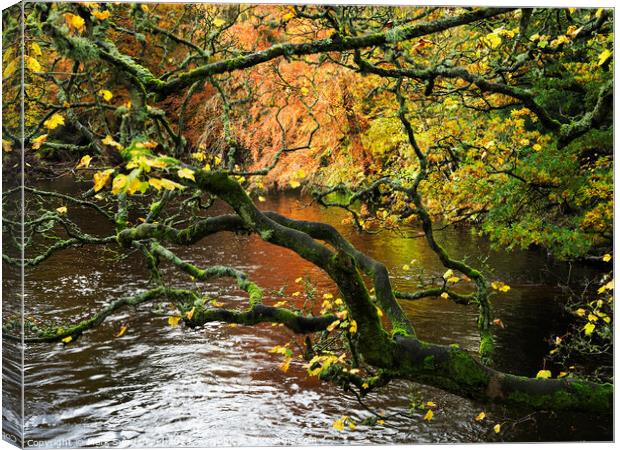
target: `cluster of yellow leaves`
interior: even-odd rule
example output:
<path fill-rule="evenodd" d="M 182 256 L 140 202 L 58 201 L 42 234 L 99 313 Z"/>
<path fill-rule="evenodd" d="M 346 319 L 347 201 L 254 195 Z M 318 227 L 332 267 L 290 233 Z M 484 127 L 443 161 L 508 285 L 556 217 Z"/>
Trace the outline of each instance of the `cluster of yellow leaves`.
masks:
<path fill-rule="evenodd" d="M 332 354 L 316 355 L 303 367 L 307 369 L 307 373 L 312 376 L 318 376 L 324 371 L 328 369 L 332 364 L 345 362 L 346 354 L 342 353 L 339 357 Z"/>
<path fill-rule="evenodd" d="M 506 293 L 507 292 L 511 290 L 510 286 L 500 281 L 495 281 L 491 283 L 491 287 L 496 290 L 500 292 Z"/>
<path fill-rule="evenodd" d="M 355 422 L 355 421 L 348 416 L 343 416 L 339 419 L 333 422 L 333 428 L 339 431 L 344 431 L 345 427 L 348 427 L 351 431 L 355 430 L 357 426 Z"/>
<path fill-rule="evenodd" d="M 106 11 L 93 11 L 91 14 L 97 19 L 102 21 L 108 19 L 110 16 L 110 11 L 108 10 L 104 10 Z"/>
<path fill-rule="evenodd" d="M 290 367 L 290 363 L 292 362 L 293 356 L 293 352 L 289 347 L 288 343 L 284 346 L 276 345 L 267 352 L 271 353 L 280 354 L 284 356 L 282 361 L 279 366 L 279 368 L 282 372 L 286 373 Z"/>

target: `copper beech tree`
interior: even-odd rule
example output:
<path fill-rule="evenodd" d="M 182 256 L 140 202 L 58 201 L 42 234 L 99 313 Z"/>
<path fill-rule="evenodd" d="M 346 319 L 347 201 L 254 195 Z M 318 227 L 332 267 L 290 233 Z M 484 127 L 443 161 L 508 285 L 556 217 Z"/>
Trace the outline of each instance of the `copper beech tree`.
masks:
<path fill-rule="evenodd" d="M 494 370 L 491 292 L 510 289 L 502 283 L 491 283 L 480 270 L 449 255 L 434 237 L 434 220 L 442 214 L 450 223 L 483 217 L 485 227 L 497 227 L 499 245 L 515 240 L 559 247 L 567 255 L 594 255 L 610 246 L 609 184 L 612 89 L 610 41 L 614 23 L 608 10 L 319 6 L 189 5 L 37 2 L 24 5 L 24 47 L 19 46 L 20 17 L 6 13 L 4 18 L 4 229 L 19 237 L 5 244 L 3 263 L 28 270 L 69 247 L 88 246 L 140 252 L 150 273 L 142 289 L 63 325 L 7 319 L 4 336 L 28 342 L 59 342 L 78 346 L 80 336 L 120 309 L 161 301 L 174 304 L 169 321 L 195 327 L 214 321 L 241 324 L 280 323 L 304 338 L 308 372 L 364 395 L 396 379 L 412 380 L 470 398 L 536 407 L 611 412 L 613 386 L 571 378 L 526 378 Z M 298 188 L 303 182 L 321 206 L 346 209 L 360 233 L 420 223 L 427 243 L 447 270 L 443 278 L 417 292 L 395 292 L 385 265 L 359 251 L 331 225 L 291 219 L 256 207 L 273 183 Z M 264 301 L 262 288 L 236 267 L 202 266 L 183 260 L 173 250 L 222 232 L 253 233 L 270 244 L 287 248 L 323 270 L 337 286 L 339 298 L 303 309 Z M 478 308 L 479 356 L 458 348 L 421 341 L 399 303 L 435 296 Z M 165 264 L 202 283 L 226 277 L 249 297 L 246 306 L 229 310 L 206 301 L 199 289 L 179 288 L 159 272 Z M 584 170 L 580 189 L 563 186 L 566 176 L 539 170 L 543 155 L 551 160 L 565 153 L 562 165 L 587 160 L 596 172 Z M 30 180 L 65 170 L 85 187 L 79 196 L 39 188 Z M 110 222 L 110 235 L 90 235 L 71 219 L 72 208 L 92 210 L 93 219 Z M 526 235 L 504 224 L 532 220 L 538 210 L 548 217 Z M 339 167 L 347 157 L 352 177 L 328 180 L 325 166 Z M 7 169 L 18 166 L 23 144 L 26 175 L 23 189 Z M 209 209 L 216 199 L 230 205 L 231 214 L 213 215 Z M 588 205 L 574 192 L 600 188 Z M 273 350 L 283 355 L 285 371 L 292 358 L 286 345 Z M 515 197 L 499 201 L 510 185 Z M 570 247 L 571 235 L 586 236 Z M 316 344 L 332 336 L 331 347 Z M 576 100 L 563 98 L 569 90 Z"/>

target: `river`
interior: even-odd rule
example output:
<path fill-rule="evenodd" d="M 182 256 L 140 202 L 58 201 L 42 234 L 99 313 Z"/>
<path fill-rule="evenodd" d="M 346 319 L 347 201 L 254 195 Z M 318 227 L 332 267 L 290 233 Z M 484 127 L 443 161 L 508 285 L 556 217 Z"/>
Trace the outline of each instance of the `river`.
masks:
<path fill-rule="evenodd" d="M 107 444 L 117 446 L 194 446 L 372 444 L 443 442 L 597 440 L 612 440 L 611 418 L 573 413 L 536 413 L 470 401 L 415 383 L 395 382 L 368 397 L 366 404 L 387 414 L 407 410 L 411 398 L 437 403 L 432 422 L 421 420 L 425 411 L 415 412 L 413 418 L 397 417 L 382 426 L 360 426 L 354 431 L 336 431 L 331 423 L 345 414 L 359 420 L 369 415 L 351 395 L 307 375 L 301 361 L 294 361 L 287 373 L 278 370 L 279 356 L 267 352 L 271 347 L 288 341 L 290 334 L 283 328 L 265 324 L 254 327 L 233 327 L 215 322 L 199 330 L 168 327 L 165 317 L 153 315 L 148 307 L 120 312 L 72 344 L 29 344 L 25 360 L 25 443 L 66 446 Z M 454 255 L 493 271 L 489 279 L 506 281 L 513 289 L 493 298 L 495 313 L 506 327 L 496 329 L 497 368 L 530 377 L 542 368 L 544 355 L 549 351 L 548 338 L 565 330 L 566 321 L 562 306 L 566 296 L 557 284 L 568 276 L 567 265 L 551 264 L 543 254 L 532 250 L 507 253 L 491 250 L 487 241 L 462 228 L 440 231 L 437 238 Z M 122 259 L 115 253 L 87 246 L 59 253 L 26 274 L 26 314 L 42 319 L 78 317 L 115 299 L 145 289 L 148 277 L 141 256 L 134 254 Z M 206 238 L 193 247 L 175 249 L 180 255 L 202 266 L 213 264 L 231 265 L 247 272 L 267 292 L 266 301 L 275 298 L 271 291 L 283 288 L 288 295 L 299 289 L 294 279 L 308 275 L 316 285 L 319 294 L 336 291 L 324 273 L 289 251 L 265 243 L 256 237 L 226 233 Z M 419 274 L 441 276 L 445 270 L 414 227 L 404 236 L 390 232 L 362 236 L 342 223 L 344 212 L 323 209 L 294 194 L 281 194 L 259 204 L 261 209 L 274 210 L 291 217 L 332 223 L 361 250 L 387 264 L 395 286 L 401 290 L 415 290 Z M 456 305 L 447 300 L 431 298 L 402 304 L 422 339 L 441 344 L 457 343 L 474 353 L 478 345 L 475 308 Z M 92 234 L 105 234 L 110 229 L 86 210 L 69 206 L 69 216 Z M 203 290 L 228 305 L 241 304 L 246 300 L 224 282 L 202 285 Z M 193 284 L 167 266 L 163 272 L 183 286 Z M 121 338 L 114 337 L 124 321 L 130 326 Z M 482 410 L 489 417 L 481 423 L 472 420 Z M 494 423 L 505 424 L 499 436 L 491 430 Z M 215 213 L 225 209 L 222 204 L 214 206 Z"/>

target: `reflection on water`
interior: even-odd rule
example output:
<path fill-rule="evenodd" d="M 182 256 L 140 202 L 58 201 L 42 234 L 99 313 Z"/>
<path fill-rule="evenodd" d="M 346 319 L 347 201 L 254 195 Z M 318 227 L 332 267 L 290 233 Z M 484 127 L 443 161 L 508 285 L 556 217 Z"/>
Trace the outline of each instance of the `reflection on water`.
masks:
<path fill-rule="evenodd" d="M 108 442 L 121 446 L 154 446 L 309 445 L 325 443 L 359 443 L 470 442 L 497 439 L 490 430 L 492 423 L 477 423 L 471 419 L 484 409 L 494 422 L 523 418 L 527 413 L 468 401 L 432 388 L 397 381 L 369 398 L 366 404 L 387 413 L 405 411 L 412 395 L 438 404 L 432 423 L 421 421 L 422 411 L 414 419 L 396 418 L 384 426 L 360 427 L 354 432 L 338 432 L 330 424 L 344 414 L 361 419 L 368 416 L 355 399 L 329 384 L 307 378 L 300 362 L 294 362 L 286 375 L 278 369 L 278 358 L 266 350 L 289 339 L 287 330 L 267 324 L 255 327 L 233 327 L 214 323 L 198 330 L 167 327 L 165 317 L 154 315 L 146 305 L 134 311 L 122 311 L 71 345 L 53 344 L 29 345 L 26 354 L 26 439 L 71 446 Z M 536 373 L 548 348 L 545 342 L 550 330 L 562 330 L 557 279 L 566 275 L 559 266 L 550 273 L 545 259 L 533 251 L 506 255 L 491 251 L 485 241 L 459 229 L 440 232 L 440 239 L 455 256 L 469 256 L 474 264 L 484 260 L 495 271 L 492 277 L 510 283 L 512 291 L 493 300 L 496 313 L 507 327 L 497 331 L 497 365 L 502 369 L 529 376 Z M 114 253 L 86 247 L 62 252 L 26 275 L 27 314 L 43 319 L 79 317 L 115 299 L 145 289 L 148 275 L 138 254 L 119 260 Z M 333 291 L 333 285 L 321 271 L 285 249 L 269 246 L 254 236 L 242 236 L 227 233 L 206 238 L 192 248 L 174 249 L 183 257 L 203 266 L 216 263 L 231 265 L 248 272 L 253 279 L 270 292 L 284 287 L 288 295 L 296 290 L 294 279 L 308 275 L 318 286 L 319 292 Z M 340 224 L 343 214 L 306 205 L 293 197 L 280 196 L 259 206 L 294 217 L 328 222 L 338 227 L 361 250 L 386 263 L 399 290 L 415 289 L 420 274 L 439 276 L 445 271 L 422 239 L 401 237 L 394 234 L 360 235 Z M 403 304 L 422 339 L 445 344 L 456 342 L 473 351 L 477 350 L 476 309 L 455 305 L 439 298 Z M 611 439 L 610 420 L 573 414 L 540 414 L 506 431 L 505 440 Z M 220 281 L 200 288 L 229 305 L 240 304 L 245 298 Z M 68 215 L 78 222 L 88 222 L 89 232 L 106 233 L 88 212 L 73 208 Z M 168 267 L 164 271 L 168 281 L 191 286 L 190 282 Z M 123 338 L 114 338 L 122 322 L 130 325 Z M 406 263 L 412 268 L 406 272 L 401 268 Z"/>

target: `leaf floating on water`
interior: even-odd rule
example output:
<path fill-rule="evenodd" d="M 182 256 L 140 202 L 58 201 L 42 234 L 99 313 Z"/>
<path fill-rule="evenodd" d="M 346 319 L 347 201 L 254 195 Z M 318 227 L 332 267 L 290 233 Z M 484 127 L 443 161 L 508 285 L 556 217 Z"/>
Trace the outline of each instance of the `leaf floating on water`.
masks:
<path fill-rule="evenodd" d="M 608 262 L 611 261 L 612 258 L 610 254 L 605 254 L 602 258 L 602 259 L 604 262 Z"/>
<path fill-rule="evenodd" d="M 539 379 L 547 379 L 551 377 L 551 372 L 548 370 L 541 370 L 537 373 L 536 378 Z"/>
<path fill-rule="evenodd" d="M 501 432 L 501 425 L 499 424 L 495 424 L 493 428 L 494 432 L 498 434 Z"/>
<path fill-rule="evenodd" d="M 123 336 L 126 332 L 128 328 L 128 326 L 126 325 L 122 325 L 118 333 L 114 336 L 118 338 Z"/>
<path fill-rule="evenodd" d="M 484 412 L 480 412 L 474 419 L 474 420 L 479 422 L 485 419 L 486 415 L 486 413 Z"/>
<path fill-rule="evenodd" d="M 430 422 L 433 418 L 434 414 L 432 410 L 430 408 L 426 413 L 423 418 L 423 420 Z"/>
<path fill-rule="evenodd" d="M 69 343 L 73 340 L 73 337 L 72 336 L 68 336 L 64 338 L 63 337 L 62 341 L 64 344 L 68 344 Z"/>
<path fill-rule="evenodd" d="M 427 407 L 432 408 L 438 406 L 432 401 L 428 401 L 426 404 Z"/>
<path fill-rule="evenodd" d="M 68 209 L 67 208 L 66 206 L 61 206 L 63 207 L 56 208 L 56 211 L 60 214 L 67 214 Z"/>

